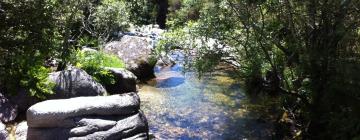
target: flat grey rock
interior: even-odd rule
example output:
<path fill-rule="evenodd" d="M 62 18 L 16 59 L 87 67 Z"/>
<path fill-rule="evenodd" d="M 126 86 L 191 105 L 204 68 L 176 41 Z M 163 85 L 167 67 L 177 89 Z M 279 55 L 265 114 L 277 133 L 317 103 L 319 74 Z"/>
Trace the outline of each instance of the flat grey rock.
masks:
<path fill-rule="evenodd" d="M 145 118 L 141 112 L 126 117 L 122 116 L 118 116 L 106 117 L 102 118 L 101 116 L 97 116 L 97 120 L 92 116 L 90 116 L 90 119 L 85 117 L 77 122 L 78 126 L 71 128 L 64 127 L 44 128 L 29 128 L 28 133 L 28 140 L 69 140 L 90 140 L 88 139 L 95 140 L 108 140 L 131 139 L 148 139 L 148 129 L 147 122 Z M 85 126 L 80 125 L 85 118 Z"/>
<path fill-rule="evenodd" d="M 146 120 L 143 114 L 141 112 L 134 115 L 128 117 L 124 119 L 118 120 L 115 126 L 110 129 L 106 131 L 100 131 L 87 135 L 79 137 L 72 137 L 69 139 L 74 140 L 86 140 L 90 139 L 107 140 L 116 140 L 128 138 L 136 136 L 140 134 L 143 138 L 147 138 L 147 134 L 148 128 L 147 123 L 143 123 L 147 121 Z"/>
<path fill-rule="evenodd" d="M 140 101 L 139 96 L 135 93 L 126 93 L 126 94 L 107 96 L 84 97 L 80 97 L 68 99 L 53 100 L 49 100 L 42 102 L 36 104 L 30 107 L 27 112 L 27 119 L 29 127 L 59 127 L 64 126 L 71 127 L 75 125 L 73 120 L 67 118 L 88 115 L 125 115 L 132 114 L 138 111 L 140 107 Z"/>
<path fill-rule="evenodd" d="M 70 130 L 70 135 L 75 136 L 82 136 L 86 135 L 99 131 L 105 131 L 115 126 L 117 122 L 114 120 L 106 120 L 98 118 L 82 118 L 77 122 L 78 126 L 77 127 Z"/>

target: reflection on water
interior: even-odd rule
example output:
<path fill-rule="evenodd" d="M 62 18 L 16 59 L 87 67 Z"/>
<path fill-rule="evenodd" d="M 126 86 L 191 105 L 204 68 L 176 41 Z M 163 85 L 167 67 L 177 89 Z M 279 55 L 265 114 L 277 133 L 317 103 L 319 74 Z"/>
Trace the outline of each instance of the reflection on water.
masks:
<path fill-rule="evenodd" d="M 194 73 L 182 73 L 180 66 L 176 65 L 172 67 L 157 68 L 156 73 L 157 78 L 150 81 L 146 84 L 141 86 L 139 93 L 142 101 L 142 109 L 146 115 L 149 122 L 150 132 L 154 135 L 156 139 L 269 139 L 271 134 L 270 128 L 272 126 L 264 121 L 259 120 L 257 116 L 248 111 L 246 105 L 248 101 L 240 86 L 237 81 L 233 79 L 226 73 L 216 73 L 205 75 L 202 79 L 198 79 Z"/>

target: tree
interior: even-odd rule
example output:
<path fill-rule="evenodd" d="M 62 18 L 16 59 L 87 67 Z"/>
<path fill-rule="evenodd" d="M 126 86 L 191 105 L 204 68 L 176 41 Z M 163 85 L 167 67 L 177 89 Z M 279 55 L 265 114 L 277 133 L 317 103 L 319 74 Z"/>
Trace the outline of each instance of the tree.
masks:
<path fill-rule="evenodd" d="M 0 82 L 3 89 L 7 93 L 16 93 L 20 86 L 30 90 L 31 94 L 36 95 L 39 97 L 43 97 L 42 93 L 50 93 L 51 84 L 47 84 L 46 75 L 44 78 L 43 74 L 48 72 L 49 70 L 44 67 L 44 60 L 55 54 L 56 47 L 53 45 L 55 40 L 54 29 L 54 18 L 51 16 L 53 8 L 47 1 L 36 1 L 28 0 L 30 1 L 14 0 L 6 0 L 0 2 L 0 49 Z"/>
<path fill-rule="evenodd" d="M 154 24 L 156 20 L 157 13 L 157 9 L 156 0 L 139 0 L 135 1 L 131 0 L 125 0 L 126 2 L 126 4 L 129 9 L 130 16 L 130 20 L 137 25 L 141 25 Z"/>
<path fill-rule="evenodd" d="M 299 126 L 293 135 L 304 138 L 323 139 L 349 139 L 358 137 L 360 130 L 359 102 L 360 98 L 359 90 L 360 78 L 357 73 L 359 69 L 359 56 L 360 26 L 359 13 L 360 2 L 351 0 L 306 0 L 302 1 L 288 0 L 233 0 L 219 1 L 213 0 L 207 1 L 201 1 L 199 19 L 186 31 L 193 36 L 195 42 L 200 39 L 203 43 L 215 38 L 218 42 L 215 50 L 205 44 L 202 48 L 197 45 L 191 49 L 198 50 L 198 60 L 202 63 L 196 63 L 205 66 L 196 66 L 200 71 L 214 67 L 203 62 L 214 56 L 221 55 L 222 61 L 232 63 L 238 69 L 241 76 L 245 79 L 247 88 L 249 93 L 255 93 L 264 92 L 269 94 L 281 96 L 283 100 L 284 112 L 292 114 L 295 125 Z M 185 18 L 183 13 L 178 12 L 180 18 L 175 17 L 169 23 L 174 22 L 178 23 L 187 22 L 190 18 Z M 177 24 L 176 27 L 190 24 Z"/>
<path fill-rule="evenodd" d="M 105 43 L 114 32 L 124 30 L 128 22 L 128 12 L 126 9 L 124 1 L 105 0 L 100 2 L 91 0 L 71 0 L 67 1 L 59 0 L 45 0 L 41 1 L 35 0 L 4 0 L 0 2 L 0 60 L 0 89 L 7 94 L 16 94 L 20 87 L 29 90 L 31 94 L 40 98 L 45 98 L 46 94 L 52 93 L 52 84 L 47 81 L 48 73 L 52 71 L 47 64 L 47 60 L 55 60 L 60 63 L 57 66 L 57 70 L 62 70 L 72 62 L 72 57 L 76 51 L 75 50 L 89 43 L 98 42 Z"/>

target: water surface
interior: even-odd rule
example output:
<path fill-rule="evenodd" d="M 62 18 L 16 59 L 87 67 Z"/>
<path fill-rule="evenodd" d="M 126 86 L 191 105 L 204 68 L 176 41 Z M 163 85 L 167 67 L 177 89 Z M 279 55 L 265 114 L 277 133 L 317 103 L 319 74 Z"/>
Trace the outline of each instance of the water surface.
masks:
<path fill-rule="evenodd" d="M 139 93 L 142 103 L 141 107 L 145 114 L 149 122 L 150 132 L 157 139 L 247 139 L 270 139 L 271 131 L 271 125 L 263 121 L 255 114 L 250 112 L 247 108 L 248 100 L 238 81 L 234 79 L 227 72 L 219 72 L 205 75 L 200 80 L 195 73 L 191 72 L 183 73 L 179 64 L 171 67 L 156 67 L 156 78 L 147 82 L 147 84 L 141 85 Z"/>

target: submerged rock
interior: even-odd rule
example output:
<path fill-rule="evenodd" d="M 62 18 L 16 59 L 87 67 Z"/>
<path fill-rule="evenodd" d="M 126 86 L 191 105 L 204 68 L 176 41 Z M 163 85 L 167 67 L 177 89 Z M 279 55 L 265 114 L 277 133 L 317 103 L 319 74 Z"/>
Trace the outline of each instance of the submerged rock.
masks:
<path fill-rule="evenodd" d="M 71 139 L 100 139 L 104 140 L 113 139 L 125 139 L 127 138 L 148 139 L 148 126 L 147 121 L 142 112 L 139 110 L 140 106 L 140 101 L 138 95 L 135 93 L 124 93 L 126 94 L 108 96 L 86 97 L 80 97 L 68 99 L 50 100 L 38 103 L 29 108 L 27 115 L 29 128 L 27 138 L 30 140 L 41 140 L 56 139 L 60 140 Z"/>
<path fill-rule="evenodd" d="M 141 80 L 155 77 L 153 69 L 155 65 L 156 61 L 151 54 L 153 48 L 152 39 L 146 37 L 142 37 L 126 35 L 122 37 L 120 41 L 114 41 L 107 44 L 104 49 L 105 52 L 110 53 L 116 55 L 125 62 L 126 68 L 132 72 Z"/>
<path fill-rule="evenodd" d="M 118 94 L 132 92 L 136 92 L 137 90 L 136 82 L 137 78 L 133 73 L 125 69 L 117 68 L 105 68 L 108 70 L 114 75 L 115 81 L 115 83 L 113 84 L 105 85 L 105 87 L 108 93 L 111 94 Z"/>
<path fill-rule="evenodd" d="M 14 120 L 16 117 L 18 113 L 17 105 L 14 104 L 8 100 L 5 96 L 0 93 L 0 121 L 6 123 Z"/>
<path fill-rule="evenodd" d="M 56 83 L 54 90 L 55 94 L 50 96 L 49 98 L 52 99 L 61 99 L 74 97 L 85 96 L 94 96 L 105 95 L 106 91 L 104 87 L 100 84 L 95 81 L 92 77 L 83 70 L 75 68 L 70 68 L 70 69 L 58 72 L 50 73 L 49 78 L 51 81 Z"/>

